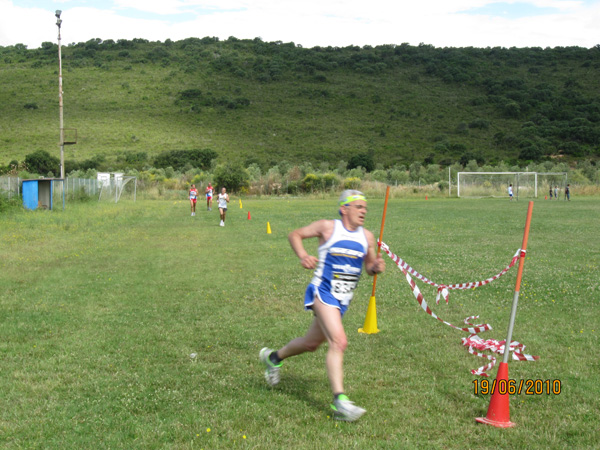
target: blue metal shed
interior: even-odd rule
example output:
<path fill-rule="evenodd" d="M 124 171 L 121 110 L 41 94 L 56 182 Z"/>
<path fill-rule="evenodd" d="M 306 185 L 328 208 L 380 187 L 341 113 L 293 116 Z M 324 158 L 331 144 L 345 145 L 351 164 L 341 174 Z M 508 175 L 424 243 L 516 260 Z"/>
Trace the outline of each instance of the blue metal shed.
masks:
<path fill-rule="evenodd" d="M 39 208 L 53 210 L 53 198 L 56 185 L 60 182 L 60 191 L 62 191 L 63 210 L 65 206 L 63 183 L 63 179 L 36 179 L 34 180 L 23 180 L 22 185 L 23 204 L 25 208 L 32 210 Z"/>

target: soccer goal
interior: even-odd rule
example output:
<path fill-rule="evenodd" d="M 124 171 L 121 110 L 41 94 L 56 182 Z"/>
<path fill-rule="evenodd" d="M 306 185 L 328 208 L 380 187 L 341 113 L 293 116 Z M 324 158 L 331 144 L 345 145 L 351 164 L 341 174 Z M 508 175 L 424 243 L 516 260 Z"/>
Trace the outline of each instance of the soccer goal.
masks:
<path fill-rule="evenodd" d="M 564 190 L 567 185 L 567 172 L 550 172 L 548 173 L 538 173 L 538 190 L 540 191 L 540 195 L 544 195 L 546 197 L 558 199 L 562 196 L 564 197 Z"/>
<path fill-rule="evenodd" d="M 100 184 L 100 188 L 98 196 L 99 201 L 103 200 L 114 201 L 116 204 L 120 199 L 124 192 L 128 194 L 128 197 L 135 201 L 137 193 L 137 178 L 133 176 L 125 176 L 121 173 L 102 173 L 98 172 L 98 183 Z"/>
<path fill-rule="evenodd" d="M 512 184 L 513 196 L 518 199 L 519 197 L 530 198 L 537 198 L 537 172 L 458 172 L 457 177 L 457 196 L 464 198 L 506 198 L 509 196 L 508 189 Z"/>

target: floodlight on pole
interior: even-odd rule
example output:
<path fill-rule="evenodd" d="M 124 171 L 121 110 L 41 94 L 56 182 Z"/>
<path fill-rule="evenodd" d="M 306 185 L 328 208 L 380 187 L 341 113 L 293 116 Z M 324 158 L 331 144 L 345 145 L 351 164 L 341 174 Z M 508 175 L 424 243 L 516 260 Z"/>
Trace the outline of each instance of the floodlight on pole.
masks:
<path fill-rule="evenodd" d="M 56 10 L 55 15 L 57 19 L 56 24 L 58 28 L 58 50 L 59 72 L 59 111 L 60 133 L 60 178 L 64 180 L 64 134 L 63 111 L 63 99 L 62 76 L 61 42 L 61 27 L 62 21 L 60 18 L 62 11 L 60 10 Z"/>

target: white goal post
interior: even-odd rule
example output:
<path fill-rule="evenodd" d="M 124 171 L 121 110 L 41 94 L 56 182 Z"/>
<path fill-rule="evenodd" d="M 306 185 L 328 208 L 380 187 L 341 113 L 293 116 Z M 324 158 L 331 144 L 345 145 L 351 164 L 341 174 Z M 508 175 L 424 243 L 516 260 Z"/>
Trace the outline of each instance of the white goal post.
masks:
<path fill-rule="evenodd" d="M 537 198 L 538 172 L 458 172 L 457 177 L 457 196 L 465 198 L 482 198 L 486 197 L 501 198 L 506 198 L 509 196 L 508 191 L 509 186 L 512 185 L 513 195 L 517 200 L 520 196 L 527 198 Z"/>
<path fill-rule="evenodd" d="M 125 176 L 121 173 L 98 173 L 98 181 L 100 188 L 98 196 L 98 200 L 106 200 L 113 201 L 116 203 L 120 200 L 121 196 L 126 189 L 133 198 L 133 201 L 136 201 L 137 187 L 137 177 L 133 176 Z M 133 184 L 129 184 L 132 180 Z M 129 185 L 129 189 L 125 188 Z"/>

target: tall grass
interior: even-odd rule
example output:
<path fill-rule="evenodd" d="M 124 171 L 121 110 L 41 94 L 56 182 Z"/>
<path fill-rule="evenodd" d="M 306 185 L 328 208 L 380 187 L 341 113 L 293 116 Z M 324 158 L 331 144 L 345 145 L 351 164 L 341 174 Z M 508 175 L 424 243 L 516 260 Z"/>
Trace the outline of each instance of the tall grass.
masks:
<path fill-rule="evenodd" d="M 71 204 L 65 211 L 10 211 L 0 216 L 0 341 L 2 409 L 0 413 L 0 445 L 6 448 L 392 448 L 595 448 L 600 438 L 597 383 L 598 363 L 600 242 L 595 238 L 600 211 L 597 199 L 535 203 L 514 338 L 527 345 L 526 352 L 541 356 L 539 362 L 510 362 L 510 379 L 561 379 L 561 394 L 511 396 L 511 418 L 518 426 L 505 430 L 476 424 L 474 418 L 486 414 L 490 396 L 474 393 L 472 369 L 482 364 L 459 344 L 463 334 L 430 318 L 416 303 L 405 280 L 389 259 L 376 287 L 379 334 L 360 335 L 372 284 L 365 274 L 344 322 L 349 341 L 345 362 L 346 388 L 351 398 L 369 411 L 358 423 L 337 423 L 329 417 L 330 394 L 324 366 L 325 348 L 285 362 L 279 387 L 267 389 L 257 357 L 261 346 L 278 347 L 305 331 L 312 317 L 302 310 L 303 291 L 312 274 L 302 269 L 287 242 L 286 233 L 313 220 L 336 216 L 335 198 L 243 199 L 243 210 L 232 197 L 226 227 L 218 227 L 218 214 L 199 207 L 197 217 L 191 217 L 187 200 Z M 384 241 L 415 268 L 436 281 L 451 283 L 481 280 L 501 270 L 521 243 L 527 203 L 500 200 L 390 199 Z M 505 339 L 516 273 L 515 269 L 489 286 L 450 294 L 450 304 L 434 306 L 434 289 L 421 287 L 438 316 L 455 324 L 476 313 L 495 328 L 481 337 Z M 380 226 L 383 198 L 371 199 L 367 226 L 376 232 Z M 308 250 L 316 253 L 316 242 L 307 242 Z M 268 221 L 273 234 L 265 233 Z"/>

